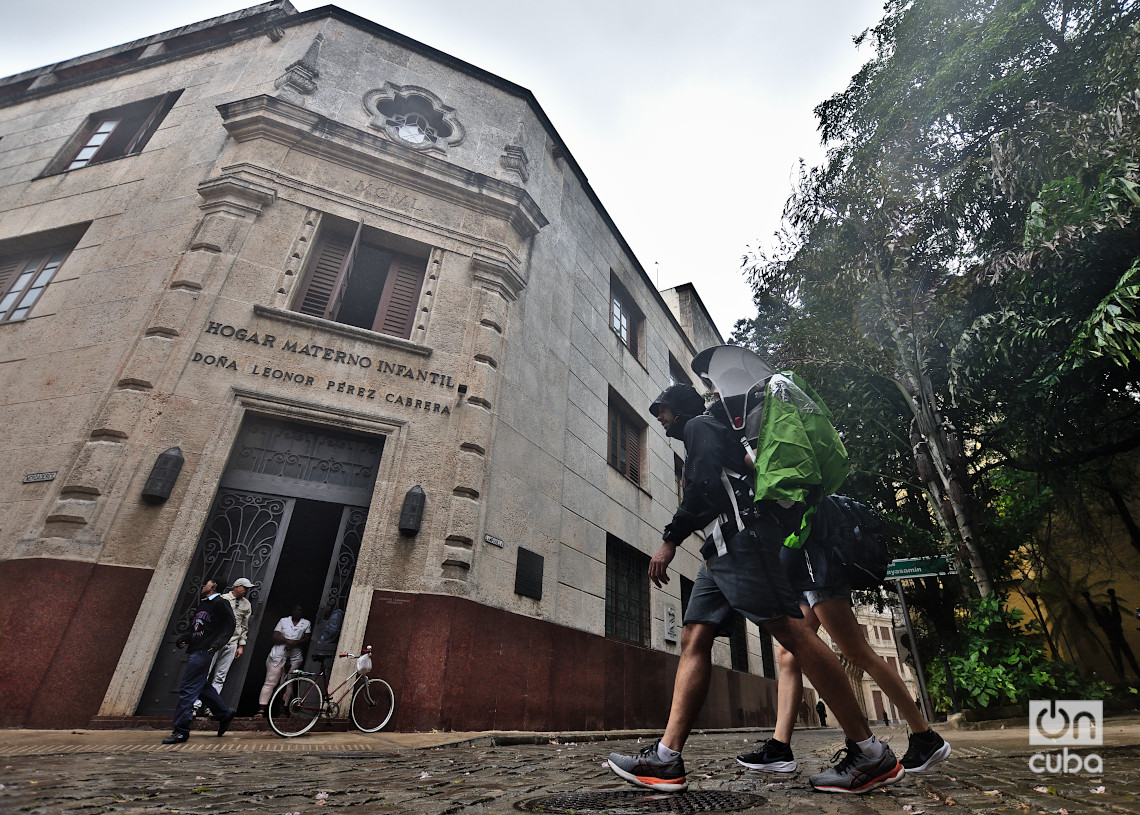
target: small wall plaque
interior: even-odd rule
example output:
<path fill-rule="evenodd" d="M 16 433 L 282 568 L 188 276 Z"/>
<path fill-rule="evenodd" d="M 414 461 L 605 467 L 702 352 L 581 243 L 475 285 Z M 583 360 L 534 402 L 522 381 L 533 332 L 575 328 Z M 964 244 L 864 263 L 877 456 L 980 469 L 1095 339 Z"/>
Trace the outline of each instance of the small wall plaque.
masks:
<path fill-rule="evenodd" d="M 504 547 L 504 542 L 503 540 L 488 534 L 485 534 L 484 538 L 486 543 L 490 544 L 497 547 L 502 548 Z"/>
<path fill-rule="evenodd" d="M 33 473 L 24 476 L 22 484 L 53 481 L 57 475 L 57 471 L 53 471 L 49 472 Z"/>
<path fill-rule="evenodd" d="M 676 606 L 670 602 L 664 605 L 664 638 L 667 643 L 675 644 L 679 641 L 678 630 L 678 612 Z"/>

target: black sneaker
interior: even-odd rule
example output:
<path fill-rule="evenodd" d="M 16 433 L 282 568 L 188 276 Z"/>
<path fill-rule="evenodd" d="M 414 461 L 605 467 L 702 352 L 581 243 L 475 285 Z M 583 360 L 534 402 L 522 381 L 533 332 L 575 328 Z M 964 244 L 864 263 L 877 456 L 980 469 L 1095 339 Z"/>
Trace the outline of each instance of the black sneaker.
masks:
<path fill-rule="evenodd" d="M 847 739 L 845 748 L 841 748 L 832 758 L 836 766 L 808 778 L 812 786 L 816 791 L 856 794 L 862 794 L 886 785 L 893 784 L 902 779 L 906 771 L 888 746 L 883 745 L 883 752 L 878 759 L 870 759 L 853 740 Z"/>
<path fill-rule="evenodd" d="M 787 773 L 794 772 L 797 768 L 790 745 L 777 740 L 770 737 L 759 750 L 737 756 L 738 763 L 747 768 L 761 771 Z"/>
<path fill-rule="evenodd" d="M 189 738 L 189 733 L 176 730 L 171 733 L 171 735 L 166 737 L 162 740 L 162 744 L 178 744 L 185 743 Z"/>
<path fill-rule="evenodd" d="M 608 763 L 611 770 L 620 777 L 635 785 L 659 791 L 683 791 L 687 785 L 684 765 L 681 757 L 669 762 L 663 761 L 659 756 L 657 750 L 659 740 L 641 750 L 637 756 L 631 756 L 615 753 L 610 754 Z"/>
<path fill-rule="evenodd" d="M 937 733 L 931 729 L 923 733 L 912 733 L 909 738 L 908 748 L 901 762 L 908 773 L 923 773 L 931 769 L 934 765 L 943 761 L 951 755 L 951 746 Z"/>

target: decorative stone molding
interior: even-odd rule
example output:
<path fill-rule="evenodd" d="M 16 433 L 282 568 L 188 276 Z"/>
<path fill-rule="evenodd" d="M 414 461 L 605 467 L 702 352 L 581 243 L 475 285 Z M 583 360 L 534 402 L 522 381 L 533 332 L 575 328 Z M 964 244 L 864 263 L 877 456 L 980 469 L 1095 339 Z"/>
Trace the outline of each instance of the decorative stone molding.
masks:
<path fill-rule="evenodd" d="M 507 221 L 520 238 L 529 238 L 550 223 L 534 200 L 522 187 L 456 165 L 429 154 L 412 152 L 389 139 L 348 126 L 278 98 L 262 95 L 217 106 L 225 128 L 239 142 L 263 139 L 288 146 L 292 149 L 375 177 L 380 172 L 394 184 L 441 198 L 479 213 Z"/>
<path fill-rule="evenodd" d="M 529 177 L 528 165 L 529 161 L 522 144 L 523 136 L 523 120 L 521 115 L 518 120 L 518 126 L 515 134 L 511 141 L 504 147 L 504 151 L 499 160 L 501 165 L 508 171 L 516 174 L 525 185 Z"/>
<path fill-rule="evenodd" d="M 199 206 L 204 213 L 189 247 L 192 250 L 204 250 L 210 252 L 222 252 L 229 246 L 242 220 L 255 218 L 265 204 L 271 203 L 276 198 L 276 189 L 231 175 L 226 175 L 205 181 L 198 185 L 198 193 L 204 200 Z"/>
<path fill-rule="evenodd" d="M 201 182 L 197 187 L 198 194 L 205 200 L 198 206 L 206 213 L 222 212 L 239 217 L 256 216 L 264 206 L 273 202 L 277 196 L 274 188 L 233 175 L 228 174 Z"/>
<path fill-rule="evenodd" d="M 519 295 L 527 283 L 514 265 L 505 258 L 493 256 L 476 251 L 472 256 L 473 276 L 476 281 L 499 293 L 507 300 L 512 301 L 517 300 Z"/>
<path fill-rule="evenodd" d="M 322 217 L 321 212 L 315 209 L 308 209 L 301 228 L 296 235 L 290 248 L 285 268 L 279 277 L 274 300 L 271 305 L 285 310 L 291 301 L 294 288 L 302 278 L 302 270 Z"/>
<path fill-rule="evenodd" d="M 444 104 L 440 98 L 429 90 L 416 86 L 399 86 L 386 81 L 381 88 L 370 90 L 362 98 L 364 109 L 370 116 L 369 127 L 384 133 L 395 142 L 419 151 L 436 151 L 443 154 L 463 141 L 466 132 L 457 117 L 454 109 Z"/>
<path fill-rule="evenodd" d="M 392 336 L 288 310 L 255 304 L 252 312 L 261 317 L 319 330 L 357 340 L 365 340 L 374 344 L 387 346 L 397 350 L 426 357 L 432 356 L 433 349 L 429 346 Z"/>
<path fill-rule="evenodd" d="M 317 89 L 316 80 L 321 76 L 317 66 L 323 35 L 317 34 L 303 57 L 290 65 L 284 74 L 275 81 L 274 86 L 282 93 L 291 93 L 303 96 L 313 94 Z"/>

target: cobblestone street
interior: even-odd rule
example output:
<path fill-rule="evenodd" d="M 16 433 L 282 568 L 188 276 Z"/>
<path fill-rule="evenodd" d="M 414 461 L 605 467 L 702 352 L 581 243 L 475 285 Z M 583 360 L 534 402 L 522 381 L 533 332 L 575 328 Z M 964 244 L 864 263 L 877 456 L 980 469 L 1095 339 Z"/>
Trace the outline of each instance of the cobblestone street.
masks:
<path fill-rule="evenodd" d="M 768 731 L 733 731 L 693 735 L 685 752 L 691 789 L 683 797 L 653 796 L 635 790 L 612 775 L 603 762 L 610 751 L 636 752 L 638 738 L 599 739 L 600 734 L 568 734 L 557 737 L 528 734 L 391 734 L 327 733 L 286 741 L 266 732 L 231 733 L 222 739 L 197 731 L 186 745 L 162 746 L 157 731 L 0 731 L 0 811 L 7 813 L 414 813 L 418 814 L 544 812 L 605 813 L 725 811 L 734 800 L 744 811 L 813 812 L 859 815 L 874 813 L 991 812 L 1140 812 L 1140 718 L 1106 720 L 1102 773 L 1042 775 L 1031 772 L 1026 726 L 971 732 L 944 731 L 955 750 L 951 758 L 936 771 L 865 796 L 816 794 L 807 785 L 807 776 L 825 765 L 842 740 L 836 729 L 798 732 L 793 746 L 801 769 L 788 778 L 744 771 L 733 759 Z M 901 755 L 907 742 L 904 728 L 879 729 Z M 559 794 L 578 794 L 574 800 L 534 800 Z"/>

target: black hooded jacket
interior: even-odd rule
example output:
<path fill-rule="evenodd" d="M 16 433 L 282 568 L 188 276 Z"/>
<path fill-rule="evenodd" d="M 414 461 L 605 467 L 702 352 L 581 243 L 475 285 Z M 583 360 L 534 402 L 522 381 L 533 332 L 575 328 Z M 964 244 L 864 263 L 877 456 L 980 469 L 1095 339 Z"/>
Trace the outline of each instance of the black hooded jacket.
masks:
<path fill-rule="evenodd" d="M 715 404 L 707 413 L 691 418 L 679 417 L 665 435 L 683 440 L 686 450 L 686 458 L 683 474 L 683 495 L 681 503 L 672 520 L 664 529 L 663 539 L 679 545 L 693 532 L 706 526 L 718 515 L 733 512 L 732 503 L 721 480 L 721 468 L 743 474 L 748 472 L 743 447 L 728 423 L 721 405 Z"/>

